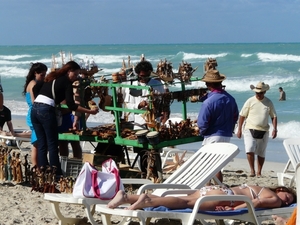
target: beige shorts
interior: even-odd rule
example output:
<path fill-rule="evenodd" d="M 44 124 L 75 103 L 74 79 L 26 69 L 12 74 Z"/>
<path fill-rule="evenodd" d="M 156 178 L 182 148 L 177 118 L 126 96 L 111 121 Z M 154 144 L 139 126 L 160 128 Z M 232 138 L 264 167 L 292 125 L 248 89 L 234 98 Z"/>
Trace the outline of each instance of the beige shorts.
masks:
<path fill-rule="evenodd" d="M 231 138 L 232 137 L 216 136 L 211 136 L 207 138 L 204 138 L 203 143 L 202 141 L 202 145 L 205 145 L 213 143 L 224 142 L 229 143 Z"/>
<path fill-rule="evenodd" d="M 244 136 L 245 152 L 248 153 L 254 153 L 259 156 L 264 158 L 266 153 L 266 149 L 269 137 L 269 133 L 268 130 L 262 139 L 254 139 L 249 129 L 245 129 L 244 132 Z"/>

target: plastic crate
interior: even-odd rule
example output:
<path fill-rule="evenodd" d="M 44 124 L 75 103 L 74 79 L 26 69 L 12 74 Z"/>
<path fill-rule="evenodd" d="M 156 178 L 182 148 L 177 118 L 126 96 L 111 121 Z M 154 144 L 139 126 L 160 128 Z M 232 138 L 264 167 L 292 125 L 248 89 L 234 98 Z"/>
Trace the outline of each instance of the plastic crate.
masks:
<path fill-rule="evenodd" d="M 61 167 L 64 177 L 70 177 L 77 178 L 77 177 L 80 172 L 82 168 L 82 160 L 76 159 L 71 159 L 67 157 L 63 156 L 61 156 L 60 159 L 61 163 Z"/>

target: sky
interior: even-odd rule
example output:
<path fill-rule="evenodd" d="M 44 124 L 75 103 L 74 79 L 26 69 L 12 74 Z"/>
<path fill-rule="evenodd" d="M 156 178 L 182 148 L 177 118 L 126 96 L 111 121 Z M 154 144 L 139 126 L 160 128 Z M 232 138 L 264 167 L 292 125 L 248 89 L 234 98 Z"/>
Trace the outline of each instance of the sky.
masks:
<path fill-rule="evenodd" d="M 69 45 L 84 44 L 149 44 L 214 43 L 263 43 L 286 42 L 300 42 L 300 0 L 164 0 L 0 0 L 0 45 Z"/>

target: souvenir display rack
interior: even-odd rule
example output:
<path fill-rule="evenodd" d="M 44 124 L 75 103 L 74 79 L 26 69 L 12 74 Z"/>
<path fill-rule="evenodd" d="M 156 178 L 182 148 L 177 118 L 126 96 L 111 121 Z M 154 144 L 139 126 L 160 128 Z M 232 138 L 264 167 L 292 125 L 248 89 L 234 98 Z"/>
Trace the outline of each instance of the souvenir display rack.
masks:
<path fill-rule="evenodd" d="M 116 136 L 113 138 L 104 139 L 96 135 L 85 134 L 85 130 L 87 129 L 85 121 L 82 115 L 82 124 L 83 130 L 82 134 L 66 133 L 59 133 L 59 140 L 80 141 L 100 142 L 107 143 L 113 143 L 119 145 L 126 146 L 130 146 L 137 147 L 145 149 L 159 149 L 164 147 L 185 144 L 194 142 L 198 142 L 203 140 L 203 138 L 199 136 L 195 136 L 173 139 L 175 140 L 162 140 L 156 145 L 152 145 L 148 143 L 141 144 L 136 140 L 131 140 L 121 137 L 121 122 L 120 117 L 121 113 L 137 113 L 142 114 L 146 112 L 146 110 L 142 110 L 134 109 L 123 108 L 117 105 L 117 88 L 123 88 L 146 89 L 150 92 L 149 93 L 148 97 L 150 102 L 153 97 L 150 93 L 151 93 L 151 88 L 144 86 L 137 86 L 119 82 L 91 82 L 86 79 L 81 81 L 80 82 L 81 90 L 84 90 L 86 86 L 95 87 L 106 87 L 109 89 L 112 96 L 112 106 L 105 106 L 105 109 L 113 112 L 115 120 L 114 120 L 116 132 Z M 192 96 L 197 96 L 197 99 L 207 90 L 203 89 L 192 89 L 186 90 L 185 82 L 181 82 L 181 90 L 168 93 L 172 100 L 182 101 L 182 119 L 185 120 L 187 119 L 187 108 L 186 104 Z M 197 78 L 191 78 L 192 82 L 200 79 Z M 150 103 L 150 109 L 152 107 Z"/>

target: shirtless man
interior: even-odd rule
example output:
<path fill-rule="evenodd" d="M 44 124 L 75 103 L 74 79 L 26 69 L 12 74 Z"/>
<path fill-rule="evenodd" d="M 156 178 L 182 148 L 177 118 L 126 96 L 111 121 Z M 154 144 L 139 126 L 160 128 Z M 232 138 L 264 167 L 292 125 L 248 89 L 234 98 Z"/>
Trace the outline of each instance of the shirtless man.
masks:
<path fill-rule="evenodd" d="M 165 206 L 171 209 L 193 208 L 196 201 L 199 197 L 207 195 L 244 195 L 252 199 L 253 206 L 256 208 L 277 208 L 283 206 L 288 206 L 296 201 L 296 192 L 292 189 L 281 186 L 273 188 L 262 187 L 253 185 L 246 185 L 229 188 L 225 186 L 207 186 L 202 188 L 187 196 L 173 197 L 161 197 L 149 194 L 133 195 L 129 195 L 120 190 L 116 195 L 113 200 L 108 203 L 107 208 L 115 208 L 122 204 L 133 204 L 127 208 L 131 210 L 139 209 L 149 207 Z M 204 203 L 200 206 L 200 210 L 215 210 L 219 211 L 226 210 L 234 210 L 246 207 L 246 203 L 239 201 L 209 201 Z"/>

